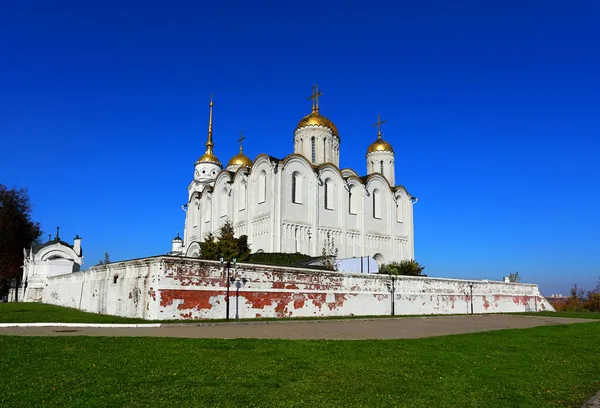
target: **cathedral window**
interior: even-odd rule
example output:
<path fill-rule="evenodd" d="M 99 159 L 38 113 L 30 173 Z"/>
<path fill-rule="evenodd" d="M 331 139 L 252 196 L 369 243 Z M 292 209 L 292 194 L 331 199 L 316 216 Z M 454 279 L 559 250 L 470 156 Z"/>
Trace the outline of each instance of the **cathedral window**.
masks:
<path fill-rule="evenodd" d="M 398 224 L 403 222 L 403 203 L 402 196 L 398 196 L 396 202 L 396 216 Z"/>
<path fill-rule="evenodd" d="M 327 209 L 333 209 L 333 188 L 331 178 L 330 180 L 329 178 L 325 180 L 324 185 L 324 208 Z"/>
<path fill-rule="evenodd" d="M 380 162 L 380 172 L 383 176 L 384 172 L 384 163 L 382 159 Z"/>
<path fill-rule="evenodd" d="M 244 181 L 240 183 L 239 191 L 238 206 L 238 210 L 240 211 L 245 210 L 246 206 L 247 192 L 247 183 Z"/>
<path fill-rule="evenodd" d="M 266 200 L 266 171 L 263 170 L 259 175 L 258 182 L 258 203 L 264 203 Z"/>
<path fill-rule="evenodd" d="M 205 212 L 204 216 L 205 222 L 209 222 L 211 221 L 211 217 L 212 209 L 211 200 L 207 200 L 204 204 L 205 208 Z"/>
<path fill-rule="evenodd" d="M 227 208 L 228 204 L 227 199 L 228 195 L 227 191 L 224 187 L 221 192 L 220 201 L 220 216 L 222 217 L 227 216 Z"/>
<path fill-rule="evenodd" d="M 353 214 L 353 215 L 357 214 L 357 198 L 356 190 L 355 186 L 351 185 L 350 187 L 349 185 L 349 199 L 348 197 L 349 205 L 349 214 Z"/>
<path fill-rule="evenodd" d="M 380 190 L 374 190 L 372 194 L 373 215 L 373 218 L 377 219 L 381 219 L 382 218 L 381 213 L 381 195 L 379 191 Z"/>
<path fill-rule="evenodd" d="M 301 173 L 295 172 L 292 175 L 292 187 L 291 185 L 292 192 L 291 190 L 292 198 L 292 203 L 296 203 L 301 204 L 302 202 L 302 178 L 300 174 Z"/>
<path fill-rule="evenodd" d="M 316 161 L 316 141 L 314 135 L 311 139 L 311 143 L 312 159 L 312 163 L 315 163 Z"/>

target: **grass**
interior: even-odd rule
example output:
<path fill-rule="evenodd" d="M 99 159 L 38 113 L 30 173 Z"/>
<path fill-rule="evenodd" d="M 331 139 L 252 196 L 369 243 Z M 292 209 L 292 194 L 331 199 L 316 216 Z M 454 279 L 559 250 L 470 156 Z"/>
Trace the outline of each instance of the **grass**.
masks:
<path fill-rule="evenodd" d="M 566 406 L 578 407 L 600 389 L 600 322 L 448 336 L 415 340 L 339 341 L 275 340 L 220 340 L 198 339 L 71 337 L 24 337 L 0 336 L 0 406 L 123 406 L 134 407 L 157 406 L 395 406 L 418 407 L 525 407 Z"/>
<path fill-rule="evenodd" d="M 128 318 L 115 316 L 84 312 L 75 309 L 39 303 L 0 303 L 0 323 L 30 323 L 34 322 L 53 323 L 174 323 L 191 324 L 209 321 L 207 320 L 168 320 L 154 321 L 135 318 Z M 529 313 L 514 313 L 524 315 L 581 318 L 600 319 L 600 313 L 592 312 L 531 312 Z M 317 320 L 342 319 L 387 318 L 391 316 L 348 316 L 326 317 L 315 317 L 293 318 L 286 320 Z M 262 319 L 247 319 L 253 321 L 284 320 L 280 319 L 260 318 Z M 398 315 L 397 317 L 423 317 L 423 315 Z M 225 319 L 210 320 L 211 323 L 227 321 Z"/>

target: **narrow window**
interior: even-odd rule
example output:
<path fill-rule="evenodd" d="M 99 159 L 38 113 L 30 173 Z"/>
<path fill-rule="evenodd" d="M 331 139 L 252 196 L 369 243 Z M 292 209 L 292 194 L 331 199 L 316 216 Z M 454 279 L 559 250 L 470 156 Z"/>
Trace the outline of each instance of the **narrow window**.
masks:
<path fill-rule="evenodd" d="M 211 218 L 212 209 L 211 200 L 206 200 L 205 204 L 205 222 L 210 222 Z"/>
<path fill-rule="evenodd" d="M 349 214 L 351 214 L 355 215 L 357 210 L 357 196 L 355 190 L 355 186 L 350 186 L 349 189 Z"/>
<path fill-rule="evenodd" d="M 292 176 L 292 203 L 296 203 L 296 184 L 297 176 L 298 175 L 294 174 Z"/>
<path fill-rule="evenodd" d="M 311 139 L 312 157 L 312 162 L 315 163 L 316 161 L 316 144 L 315 137 L 312 137 Z"/>
<path fill-rule="evenodd" d="M 380 161 L 380 172 L 383 176 L 384 172 L 384 168 L 383 161 L 384 160 Z"/>
<path fill-rule="evenodd" d="M 328 178 L 328 179 L 325 180 L 324 187 L 324 208 L 327 209 L 333 209 L 334 207 L 334 188 L 332 180 Z"/>
<path fill-rule="evenodd" d="M 402 196 L 398 196 L 397 198 L 396 205 L 396 211 L 397 221 L 398 223 L 402 223 L 403 221 L 403 203 Z"/>
<path fill-rule="evenodd" d="M 380 197 L 380 193 L 378 190 L 374 190 L 372 195 L 373 205 L 373 218 L 377 219 L 381 219 L 381 208 Z"/>
<path fill-rule="evenodd" d="M 328 196 L 329 189 L 328 188 L 328 180 L 326 180 L 324 186 L 324 205 L 325 209 L 329 209 Z"/>
<path fill-rule="evenodd" d="M 266 201 L 266 173 L 264 170 L 260 173 L 258 183 L 258 203 L 262 203 Z"/>
<path fill-rule="evenodd" d="M 227 215 L 227 208 L 228 204 L 227 199 L 228 196 L 227 191 L 224 187 L 221 192 L 220 203 L 220 216 L 223 217 Z"/>
<path fill-rule="evenodd" d="M 240 190 L 238 207 L 239 211 L 245 210 L 245 207 L 247 195 L 247 184 L 245 181 L 240 184 Z"/>

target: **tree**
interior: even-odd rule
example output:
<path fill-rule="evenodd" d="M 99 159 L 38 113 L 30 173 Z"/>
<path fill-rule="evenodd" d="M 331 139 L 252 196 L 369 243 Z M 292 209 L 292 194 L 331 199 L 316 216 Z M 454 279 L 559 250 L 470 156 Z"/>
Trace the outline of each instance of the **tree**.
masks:
<path fill-rule="evenodd" d="M 109 253 L 107 252 L 105 252 L 104 259 L 99 261 L 97 265 L 106 265 L 111 263 Z"/>
<path fill-rule="evenodd" d="M 513 273 L 510 273 L 508 279 L 509 277 L 509 282 L 512 282 L 517 283 L 515 282 L 520 282 L 521 278 L 520 279 L 519 272 L 517 271 Z"/>
<path fill-rule="evenodd" d="M 578 284 L 574 284 L 574 285 L 570 290 L 570 295 L 568 300 L 567 311 L 580 311 L 582 304 L 582 300 L 584 296 L 585 292 L 583 288 L 578 288 Z"/>
<path fill-rule="evenodd" d="M 24 260 L 24 248 L 30 247 L 33 242 L 37 242 L 42 234 L 39 223 L 31 221 L 31 206 L 28 193 L 26 188 L 18 189 L 9 189 L 4 185 L 0 183 L 0 293 L 7 291 L 9 285 L 20 287 L 22 277 L 22 267 Z"/>
<path fill-rule="evenodd" d="M 412 260 L 403 260 L 399 262 L 391 262 L 387 264 L 382 265 L 379 270 L 379 274 L 399 275 L 416 276 L 422 276 L 422 272 L 426 268 L 415 261 L 411 259 Z"/>
<path fill-rule="evenodd" d="M 243 235 L 235 239 L 233 226 L 231 222 L 227 221 L 220 229 L 217 237 L 211 233 L 206 235 L 204 242 L 200 243 L 200 259 L 218 260 L 222 257 L 227 261 L 232 261 L 235 257 L 239 262 L 247 261 L 250 256 L 250 249 L 247 236 Z"/>
<path fill-rule="evenodd" d="M 328 231 L 325 238 L 324 244 L 322 250 L 322 258 L 321 263 L 324 268 L 331 270 L 338 270 L 339 264 L 336 259 L 338 255 L 338 249 L 335 245 L 335 241 L 331 236 L 329 231 Z"/>

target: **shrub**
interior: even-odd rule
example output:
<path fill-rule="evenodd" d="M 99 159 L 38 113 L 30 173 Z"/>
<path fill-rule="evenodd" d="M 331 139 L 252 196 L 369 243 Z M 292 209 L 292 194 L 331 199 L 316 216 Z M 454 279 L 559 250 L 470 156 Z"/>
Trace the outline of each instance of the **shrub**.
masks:
<path fill-rule="evenodd" d="M 423 276 L 422 271 L 426 268 L 414 260 L 404 260 L 399 262 L 391 262 L 387 264 L 383 264 L 379 270 L 379 274 L 399 275 L 416 276 Z"/>

